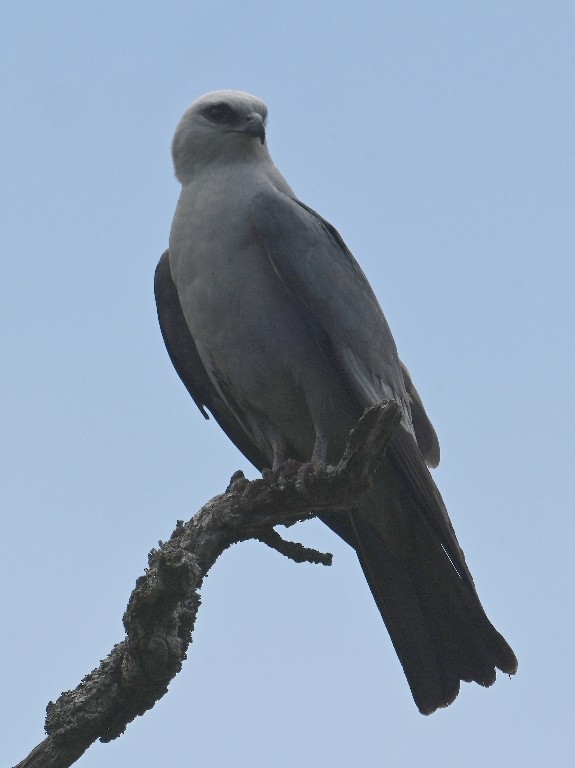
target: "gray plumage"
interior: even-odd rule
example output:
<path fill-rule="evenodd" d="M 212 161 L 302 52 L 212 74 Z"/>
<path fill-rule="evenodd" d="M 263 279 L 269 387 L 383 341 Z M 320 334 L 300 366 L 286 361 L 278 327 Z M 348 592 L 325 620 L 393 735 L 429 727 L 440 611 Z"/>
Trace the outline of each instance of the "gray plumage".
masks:
<path fill-rule="evenodd" d="M 404 417 L 379 468 L 374 487 L 348 521 L 328 515 L 322 519 L 355 549 L 420 711 L 427 714 L 454 701 L 462 679 L 488 686 L 494 682 L 496 667 L 512 675 L 518 666 L 513 652 L 485 615 L 446 510 L 427 467 L 436 466 L 440 458 L 437 437 L 405 366 L 400 362 L 389 327 L 366 278 L 335 228 L 298 200 L 270 158 L 265 141 L 266 106 L 258 99 L 242 92 L 222 91 L 203 96 L 186 111 L 176 130 L 172 147 L 176 176 L 183 185 L 171 231 L 169 248 L 156 269 L 155 290 L 161 330 L 174 366 L 205 417 L 208 409 L 232 440 L 257 468 L 278 467 L 288 458 L 304 461 L 334 462 L 339 459 L 349 432 L 367 406 L 392 398 L 402 405 Z"/>

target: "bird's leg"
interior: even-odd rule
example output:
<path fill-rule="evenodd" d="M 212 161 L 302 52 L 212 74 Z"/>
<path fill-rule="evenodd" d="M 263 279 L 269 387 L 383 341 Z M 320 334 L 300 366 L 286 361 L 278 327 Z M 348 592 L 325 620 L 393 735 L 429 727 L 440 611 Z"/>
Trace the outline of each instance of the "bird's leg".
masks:
<path fill-rule="evenodd" d="M 310 464 L 322 467 L 326 466 L 327 460 L 328 441 L 324 432 L 320 429 L 316 427 L 316 435 L 315 442 Z"/>
<path fill-rule="evenodd" d="M 326 468 L 327 462 L 328 441 L 324 432 L 318 427 L 316 427 L 316 432 L 314 448 L 310 461 L 301 465 L 297 474 L 296 487 L 304 490 L 310 478 L 321 473 Z"/>
<path fill-rule="evenodd" d="M 285 442 L 278 434 L 272 442 L 273 454 L 272 472 L 276 473 L 285 462 L 287 458 L 287 450 Z"/>
<path fill-rule="evenodd" d="M 277 482 L 278 478 L 287 471 L 287 474 L 295 474 L 300 465 L 297 463 L 287 458 L 287 447 L 284 439 L 278 433 L 274 433 L 271 442 L 273 458 L 272 469 L 264 468 L 262 471 L 262 476 L 265 481 L 271 484 Z M 297 468 L 292 467 L 297 464 Z"/>
<path fill-rule="evenodd" d="M 286 444 L 282 437 L 276 433 L 272 440 L 273 459 L 272 470 L 266 469 L 262 471 L 263 478 L 270 482 L 277 481 L 280 475 L 288 479 L 297 475 L 299 484 L 303 487 L 310 476 L 325 468 L 327 461 L 328 440 L 325 434 L 320 428 L 316 428 L 316 433 L 314 447 L 310 461 L 303 463 L 287 458 L 287 449 Z"/>

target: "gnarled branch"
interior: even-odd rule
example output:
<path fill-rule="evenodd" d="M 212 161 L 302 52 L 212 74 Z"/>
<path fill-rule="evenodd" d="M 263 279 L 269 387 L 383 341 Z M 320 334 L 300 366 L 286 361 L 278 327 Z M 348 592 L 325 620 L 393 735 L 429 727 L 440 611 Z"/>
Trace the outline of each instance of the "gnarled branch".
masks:
<path fill-rule="evenodd" d="M 169 683 L 180 670 L 188 649 L 200 600 L 198 592 L 207 573 L 221 553 L 231 545 L 252 538 L 262 541 L 297 562 L 314 562 L 330 564 L 332 557 L 283 540 L 273 528 L 279 524 L 288 525 L 326 513 L 350 513 L 370 482 L 379 461 L 401 418 L 401 408 L 392 401 L 368 408 L 350 436 L 345 453 L 337 467 L 319 468 L 306 466 L 303 472 L 247 482 L 241 473 L 235 473 L 227 492 L 212 499 L 187 523 L 179 522 L 169 541 L 150 552 L 147 572 L 138 579 L 123 618 L 126 636 L 97 668 L 88 674 L 74 690 L 63 693 L 57 701 L 48 703 L 45 727 L 48 737 L 14 768 L 66 768 L 74 763 L 95 740 L 110 741 L 123 733 L 128 723 L 149 709 L 166 693 Z"/>

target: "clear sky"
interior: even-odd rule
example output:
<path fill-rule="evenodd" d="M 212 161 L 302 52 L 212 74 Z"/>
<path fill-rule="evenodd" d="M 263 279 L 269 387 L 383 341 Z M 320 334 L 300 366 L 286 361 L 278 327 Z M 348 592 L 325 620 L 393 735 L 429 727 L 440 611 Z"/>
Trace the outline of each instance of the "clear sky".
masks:
<path fill-rule="evenodd" d="M 85 768 L 171 764 L 245 768 L 421 766 L 457 768 L 566 766 L 573 756 L 574 407 L 575 5 L 569 0 L 544 3 L 526 0 L 331 2 L 178 2 L 20 1 L 0 10 L 2 334 L 0 497 L 3 535 L 0 730 L 0 765 L 13 765 L 42 739 L 45 704 L 78 683 L 123 636 L 121 616 L 150 549 L 224 487 L 236 468 L 256 475 L 212 421 L 205 423 L 172 369 L 157 326 L 152 288 L 154 267 L 166 243 L 178 192 L 168 151 L 173 130 L 186 105 L 206 91 L 230 87 L 253 92 L 269 104 L 269 151 L 299 197 L 336 225 L 370 279 L 441 439 L 442 463 L 435 473 L 488 614 L 519 655 L 519 673 L 512 681 L 503 675 L 489 691 L 466 684 L 454 705 L 428 718 L 419 715 L 353 552 L 317 522 L 289 530 L 303 542 L 335 553 L 333 568 L 295 564 L 257 543 L 242 544 L 225 553 L 208 577 L 188 661 L 163 700 L 110 745 L 95 744 L 78 763 Z"/>

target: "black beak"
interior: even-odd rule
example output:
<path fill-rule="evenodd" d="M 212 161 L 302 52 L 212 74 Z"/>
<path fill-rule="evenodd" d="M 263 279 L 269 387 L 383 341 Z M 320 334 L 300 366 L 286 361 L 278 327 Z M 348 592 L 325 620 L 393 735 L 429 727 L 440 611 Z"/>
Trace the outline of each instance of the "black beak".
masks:
<path fill-rule="evenodd" d="M 266 135 L 265 131 L 265 127 L 263 119 L 259 113 L 253 112 L 248 115 L 246 119 L 245 126 L 238 130 L 252 136 L 259 138 L 262 145 L 264 144 Z"/>

